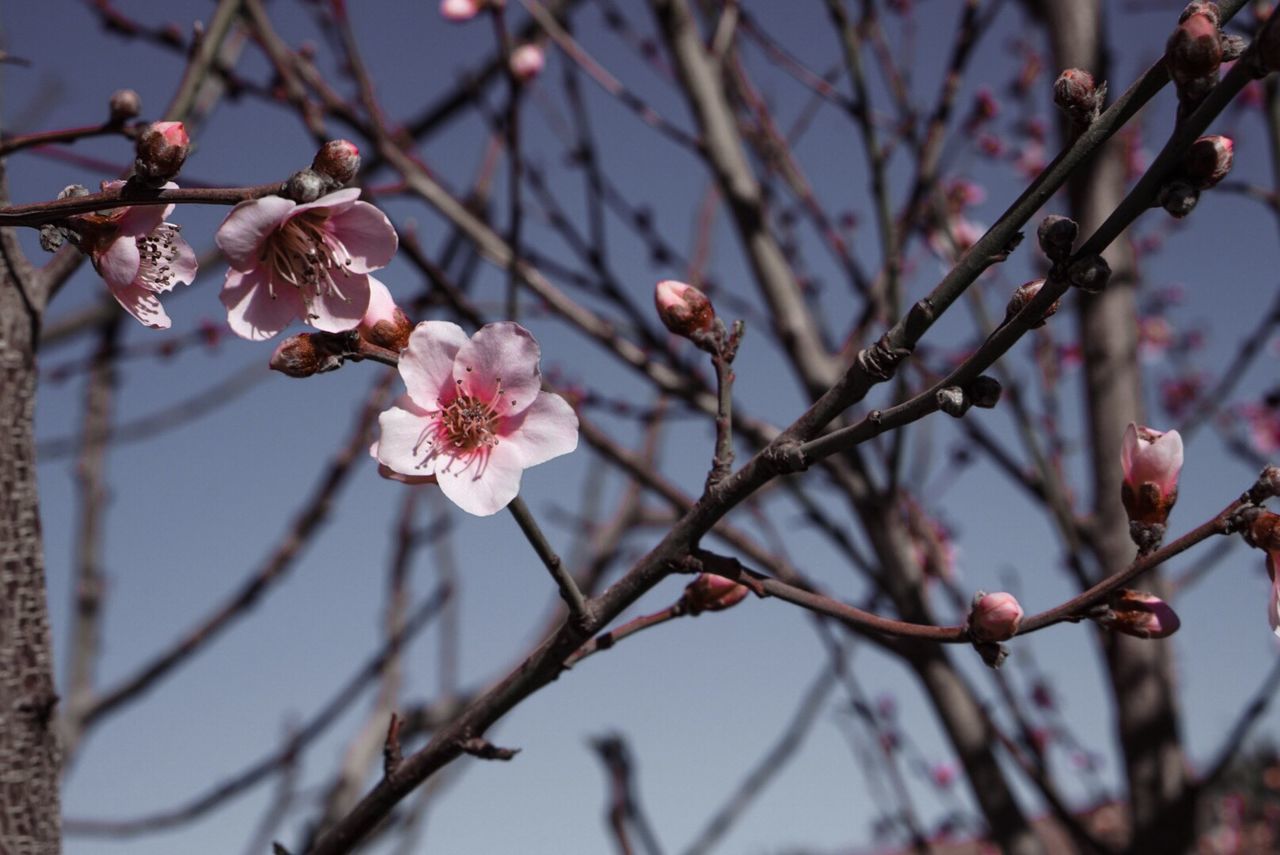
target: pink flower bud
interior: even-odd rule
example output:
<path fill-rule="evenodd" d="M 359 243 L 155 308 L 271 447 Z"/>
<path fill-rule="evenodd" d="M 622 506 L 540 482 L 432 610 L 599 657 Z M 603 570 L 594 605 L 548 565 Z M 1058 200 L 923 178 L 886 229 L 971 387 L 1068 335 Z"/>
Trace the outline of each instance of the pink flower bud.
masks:
<path fill-rule="evenodd" d="M 458 23 L 467 21 L 476 16 L 482 8 L 482 0 L 442 0 L 440 7 L 440 13 L 443 18 L 449 21 Z"/>
<path fill-rule="evenodd" d="M 1280 573 L 1277 573 L 1275 562 L 1269 554 L 1266 564 L 1271 583 L 1268 606 L 1268 620 L 1273 633 L 1280 638 Z"/>
<path fill-rule="evenodd" d="M 517 47 L 512 51 L 510 59 L 510 69 L 515 78 L 521 82 L 527 82 L 538 76 L 543 69 L 545 62 L 543 51 L 539 46 L 532 44 L 525 44 Z"/>
<path fill-rule="evenodd" d="M 715 321 L 715 311 L 710 301 L 703 292 L 693 286 L 674 280 L 663 280 L 658 283 L 655 290 L 655 302 L 659 317 L 668 330 L 680 336 L 689 337 L 696 332 L 709 332 L 713 329 Z"/>
<path fill-rule="evenodd" d="M 1199 190 L 1207 189 L 1219 183 L 1231 170 L 1233 163 L 1233 141 L 1229 137 L 1218 135 L 1198 138 L 1192 145 L 1183 160 L 1183 172 Z"/>
<path fill-rule="evenodd" d="M 1167 42 L 1165 59 L 1170 75 L 1180 86 L 1202 78 L 1209 77 L 1217 72 L 1222 58 L 1222 49 L 1220 35 L 1217 25 L 1211 16 L 1202 12 L 1195 12 L 1183 18 Z"/>
<path fill-rule="evenodd" d="M 1151 593 L 1129 589 L 1121 589 L 1113 597 L 1110 603 L 1110 613 L 1097 621 L 1101 624 L 1114 631 L 1144 639 L 1160 639 L 1172 635 L 1180 626 L 1180 620 L 1172 608 L 1160 598 Z"/>
<path fill-rule="evenodd" d="M 189 152 L 190 141 L 182 122 L 158 122 L 150 125 L 138 135 L 136 147 L 135 171 L 138 175 L 152 183 L 167 181 L 177 175 Z"/>
<path fill-rule="evenodd" d="M 361 159 L 358 147 L 353 143 L 344 139 L 327 141 L 316 154 L 310 168 L 334 183 L 334 189 L 345 186 L 355 178 L 361 165 Z"/>
<path fill-rule="evenodd" d="M 1071 68 L 1062 72 L 1055 82 L 1053 89 L 1054 102 L 1061 109 L 1079 126 L 1088 126 L 1098 116 L 1101 111 L 1106 92 L 1106 85 L 1097 86 L 1092 75 L 1083 69 Z"/>
<path fill-rule="evenodd" d="M 325 355 L 320 348 L 316 347 L 309 332 L 287 337 L 276 349 L 269 360 L 269 368 L 295 378 L 305 378 L 324 371 Z"/>
<path fill-rule="evenodd" d="M 982 642 L 999 642 L 1011 638 L 1018 630 L 1023 614 L 1023 609 L 1013 595 L 1003 592 L 987 594 L 980 592 L 976 598 L 970 613 L 968 622 L 970 635 L 976 640 Z"/>
<path fill-rule="evenodd" d="M 1131 521 L 1158 524 L 1164 524 L 1177 498 L 1178 479 L 1184 460 L 1182 440 L 1177 431 L 1160 432 L 1131 423 L 1126 429 L 1122 445 L 1121 459 L 1123 475 L 1122 500 Z"/>
<path fill-rule="evenodd" d="M 395 303 L 391 293 L 384 284 L 370 276 L 370 297 L 369 306 L 359 325 L 360 334 L 368 341 L 376 345 L 398 352 L 406 347 L 415 326 Z"/>
<path fill-rule="evenodd" d="M 1037 279 L 1028 282 L 1016 289 L 1007 306 L 1005 319 L 1006 323 L 1013 319 L 1039 292 L 1047 280 Z M 1047 319 L 1057 312 L 1062 302 L 1058 300 L 1048 307 L 1041 319 L 1032 324 L 1032 328 L 1043 327 Z"/>
<path fill-rule="evenodd" d="M 704 611 L 717 611 L 727 609 L 741 602 L 750 591 L 747 587 L 724 577 L 709 573 L 701 573 L 694 581 L 687 586 L 681 599 L 690 614 L 696 615 Z"/>

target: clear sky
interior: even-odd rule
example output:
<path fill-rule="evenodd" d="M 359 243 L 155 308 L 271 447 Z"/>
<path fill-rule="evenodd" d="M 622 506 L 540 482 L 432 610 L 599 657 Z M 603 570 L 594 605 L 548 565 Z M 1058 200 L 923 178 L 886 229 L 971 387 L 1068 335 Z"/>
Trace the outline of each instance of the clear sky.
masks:
<path fill-rule="evenodd" d="M 638 794 L 666 851 L 682 851 L 785 727 L 810 685 L 829 665 L 807 615 L 779 601 L 750 601 L 728 612 L 672 623 L 586 662 L 509 714 L 489 736 L 522 752 L 511 763 L 455 762 L 427 815 L 423 851 L 544 854 L 609 852 L 603 772 L 588 742 L 610 732 L 626 736 L 636 760 Z M 364 363 L 300 383 L 265 371 L 271 347 L 226 337 L 215 347 L 126 361 L 117 406 L 123 425 L 208 397 L 238 371 L 255 378 L 233 402 L 144 441 L 124 428 L 110 454 L 105 638 L 99 685 L 112 686 L 229 595 L 278 542 L 349 431 L 363 393 L 386 369 Z M 358 669 L 380 637 L 388 558 L 404 487 L 380 479 L 368 463 L 337 496 L 333 518 L 250 615 L 143 699 L 93 732 L 66 779 L 65 816 L 122 819 L 181 804 L 269 752 Z M 182 61 L 173 52 L 105 32 L 82 3 L 8 3 L 0 13 L 4 47 L 33 66 L 1 66 L 6 133 L 97 122 L 116 88 L 135 88 L 153 118 L 175 90 Z M 1059 603 L 1072 589 L 1045 517 L 984 461 L 953 478 L 946 461 L 965 435 L 939 414 L 911 431 L 915 491 L 957 534 L 961 588 L 1014 589 L 1030 610 Z M 1192 363 L 1216 376 L 1273 298 L 1277 224 L 1263 206 L 1226 191 L 1213 192 L 1144 266 L 1144 288 L 1185 287 L 1186 300 L 1169 314 L 1178 331 L 1203 330 L 1208 338 Z M 508 515 L 477 520 L 434 498 L 420 504 L 422 525 L 440 518 L 449 529 L 415 560 L 411 585 L 417 598 L 433 589 L 446 554 L 459 568 L 460 688 L 477 688 L 505 673 L 541 629 L 557 595 Z M 1261 556 L 1241 547 L 1176 603 L 1184 625 L 1175 639 L 1191 760 L 1208 759 L 1277 654 L 1263 611 L 1267 591 Z M 801 748 L 724 840 L 721 852 L 843 852 L 870 843 L 878 796 L 849 740 L 848 694 L 833 690 Z M 386 113 L 406 119 L 448 90 L 493 44 L 488 24 L 445 25 L 432 2 L 349 2 Z M 608 174 L 631 203 L 650 207 L 657 229 L 678 252 L 690 255 L 709 177 L 690 153 L 654 133 L 596 86 L 584 89 Z M 37 429 L 48 450 L 39 471 L 58 668 L 64 668 L 76 515 L 74 458 L 55 449 L 79 428 L 83 374 L 60 380 L 55 368 L 87 357 L 89 345 L 47 350 Z M 285 109 L 249 95 L 218 105 L 182 175 L 187 184 L 242 185 L 281 179 L 309 162 L 314 149 L 300 122 Z M 1102 756 L 1101 780 L 1114 791 L 1117 767 L 1104 680 L 1088 627 L 1061 626 L 1015 642 L 1009 673 L 1025 689 L 1029 663 L 1048 675 L 1073 734 Z M 833 212 L 858 211 L 855 251 L 874 270 L 876 245 L 863 156 L 854 126 L 829 106 L 816 114 L 795 148 L 819 199 Z M 598 469 L 586 449 L 526 472 L 522 494 L 566 556 L 586 521 L 608 518 L 623 485 L 617 474 L 604 474 L 599 498 L 589 493 Z M 245 846 L 275 790 L 266 784 L 189 826 L 125 841 L 67 838 L 68 853 L 238 852 Z M 653 394 L 591 342 L 535 311 L 522 318 L 542 342 L 544 371 L 642 408 Z M 742 510 L 732 518 L 841 596 L 857 602 L 864 586 L 784 495 L 763 502 L 770 526 Z M 1189 446 L 1173 534 L 1200 523 L 1249 486 L 1255 472 L 1206 429 Z M 571 217 L 583 223 L 583 186 L 554 137 L 566 109 L 555 50 L 525 112 L 526 149 Z M 14 202 L 49 199 L 70 182 L 94 187 L 133 158 L 122 140 L 88 140 L 66 151 L 103 164 L 25 153 L 7 164 Z M 891 697 L 914 754 L 929 764 L 950 760 L 928 704 L 902 669 L 862 643 L 853 652 L 853 673 L 867 698 Z M 611 71 L 682 129 L 693 123 L 674 89 L 588 6 L 575 19 L 575 34 Z M 1010 4 L 983 42 L 957 104 L 987 86 L 1005 103 L 1000 129 L 1014 149 L 1024 144 L 1007 130 L 1021 110 L 1004 88 L 1023 63 L 1020 39 L 1039 48 L 1040 34 Z M 740 408 L 782 425 L 797 413 L 801 398 L 764 331 L 750 325 L 737 368 Z M 821 3 L 747 3 L 765 30 L 813 69 L 837 69 L 839 54 Z M 291 846 L 373 700 L 359 699 L 299 760 L 299 794 L 280 839 Z M 1127 11 L 1111 3 L 1118 92 L 1159 55 L 1175 11 Z M 165 302 L 175 326 L 166 334 L 127 325 L 126 345 L 144 347 L 223 321 L 217 295 L 225 267 L 211 256 L 198 282 Z M 420 148 L 424 160 L 453 190 L 464 190 L 486 157 L 486 127 L 473 111 Z M 931 101 L 956 23 L 953 3 L 920 2 L 909 86 Z M 681 264 L 659 264 L 616 218 L 609 223 L 610 262 L 627 292 L 646 309 L 655 280 L 685 274 Z M 949 168 L 986 188 L 971 217 L 989 224 L 1019 192 L 1016 172 L 956 141 Z M 661 471 L 696 492 L 712 453 L 709 428 L 682 418 L 662 438 Z M 809 95 L 750 45 L 744 55 L 784 130 L 808 116 Z M 853 312 L 841 274 L 806 228 L 799 241 L 835 335 Z M 407 703 L 437 697 L 443 679 L 436 626 L 412 645 L 403 668 Z M 1256 111 L 1230 113 L 1219 125 L 1239 127 L 1235 178 L 1270 186 L 1269 160 Z M 710 268 L 719 287 L 760 309 L 739 249 L 721 213 Z M 444 221 L 419 201 L 386 195 L 389 215 L 435 255 L 449 238 Z M 304 2 L 266 4 L 286 41 L 315 41 L 324 71 L 336 68 Z M 119 9 L 146 22 L 188 25 L 213 9 L 204 1 L 118 2 Z M 992 312 L 1036 269 L 1031 240 L 982 286 Z M 86 264 L 49 309 L 50 325 L 101 299 L 106 289 Z M 225 210 L 187 207 L 173 215 L 203 258 Z M 1277 350 L 1270 345 L 1241 382 L 1236 398 L 1253 400 L 1273 385 Z M 571 258 L 536 204 L 530 208 L 527 245 L 558 259 Z M 960 303 L 929 339 L 943 349 L 971 343 L 969 311 Z M 941 798 L 912 770 L 908 782 L 929 825 L 968 793 Z M 1174 112 L 1167 91 L 1144 114 L 1143 147 L 1156 151 Z M 940 263 L 919 245 L 912 250 L 911 296 L 919 296 L 938 279 Z M 482 266 L 473 293 L 497 319 L 506 275 Z M 403 302 L 424 286 L 409 264 L 397 260 L 381 276 Z M 1075 443 L 1081 432 L 1069 364 L 1060 429 Z M 678 596 L 684 579 L 670 579 L 641 600 L 635 613 L 663 608 Z M 1070 795 L 1081 800 L 1090 791 L 1064 751 L 1053 755 Z M 954 650 L 985 699 L 996 695 L 975 654 Z M 271 74 L 255 47 L 246 44 L 242 74 L 263 83 Z M 637 435 L 635 421 L 590 412 L 625 443 Z M 1002 437 L 1013 436 L 1006 412 L 970 414 Z M 623 543 L 620 566 L 660 533 L 649 527 Z M 1031 382 L 1030 350 L 1024 343 L 1008 360 L 1014 375 Z M 1170 221 L 1159 211 L 1140 220 L 1139 234 L 1166 234 Z M 642 3 L 622 3 L 642 35 L 655 29 Z M 1050 71 L 1027 108 L 1053 126 L 1045 105 Z M 1179 370 L 1170 357 L 1152 357 L 1152 385 Z M 899 199 L 910 173 L 899 157 L 889 175 Z M 1074 338 L 1069 307 L 1053 325 L 1060 342 Z M 830 501 L 829 512 L 853 529 L 842 504 Z M 504 104 L 500 86 L 486 100 L 493 111 Z M 1152 400 L 1152 425 L 1171 426 Z M 1171 562 L 1175 576 L 1202 553 Z M 1276 732 L 1273 710 L 1257 732 Z"/>

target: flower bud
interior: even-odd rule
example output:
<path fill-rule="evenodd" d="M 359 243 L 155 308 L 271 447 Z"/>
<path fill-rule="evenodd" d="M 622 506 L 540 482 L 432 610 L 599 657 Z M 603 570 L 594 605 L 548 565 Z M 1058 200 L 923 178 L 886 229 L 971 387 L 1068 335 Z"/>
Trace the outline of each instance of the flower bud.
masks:
<path fill-rule="evenodd" d="M 1157 203 L 1173 217 L 1180 219 L 1188 215 L 1195 207 L 1198 202 L 1200 194 L 1199 190 L 1190 182 L 1182 179 L 1175 179 L 1162 187 L 1157 196 Z"/>
<path fill-rule="evenodd" d="M 1122 501 L 1131 521 L 1164 524 L 1177 498 L 1179 476 L 1184 460 L 1183 443 L 1177 430 L 1162 432 L 1130 423 L 1126 429 L 1122 443 L 1121 461 L 1123 474 Z"/>
<path fill-rule="evenodd" d="M 988 593 L 980 592 L 975 596 L 968 620 L 969 635 L 974 639 L 981 642 L 997 642 L 1007 640 L 1017 633 L 1024 611 L 1014 596 L 1006 592 Z"/>
<path fill-rule="evenodd" d="M 190 141 L 182 122 L 158 122 L 150 125 L 138 135 L 136 147 L 135 172 L 148 183 L 157 185 L 171 179 L 177 175 L 189 153 Z"/>
<path fill-rule="evenodd" d="M 459 23 L 467 21 L 476 16 L 482 8 L 482 0 L 442 0 L 440 7 L 440 14 L 446 20 Z"/>
<path fill-rule="evenodd" d="M 655 303 L 659 317 L 668 330 L 683 337 L 689 337 L 698 332 L 710 332 L 714 327 L 716 316 L 711 302 L 702 291 L 693 286 L 674 280 L 663 280 L 658 283 L 655 289 Z"/>
<path fill-rule="evenodd" d="M 967 393 L 974 406 L 986 409 L 994 408 L 998 403 L 1002 393 L 1002 386 L 997 379 L 988 375 L 980 375 L 969 385 Z"/>
<path fill-rule="evenodd" d="M 1037 231 L 1037 236 L 1040 248 L 1049 259 L 1055 263 L 1067 259 L 1070 255 L 1079 231 L 1078 224 L 1070 218 L 1058 215 L 1049 215 L 1043 219 Z"/>
<path fill-rule="evenodd" d="M 1218 71 L 1222 58 L 1222 49 L 1215 11 L 1212 15 L 1202 11 L 1184 10 L 1184 17 L 1167 41 L 1165 59 L 1170 75 L 1180 87 L 1194 80 L 1212 76 Z"/>
<path fill-rule="evenodd" d="M 1180 626 L 1180 620 L 1172 608 L 1160 598 L 1151 593 L 1121 588 L 1110 600 L 1108 612 L 1096 619 L 1099 624 L 1120 633 L 1146 639 L 1160 639 L 1172 635 Z"/>
<path fill-rule="evenodd" d="M 717 611 L 729 608 L 742 601 L 750 591 L 747 587 L 724 577 L 709 573 L 701 573 L 694 581 L 687 585 L 681 599 L 690 615 L 696 615 L 704 611 Z"/>
<path fill-rule="evenodd" d="M 1102 292 L 1109 280 L 1111 271 L 1109 265 L 1103 257 L 1098 255 L 1079 259 L 1067 269 L 1067 277 L 1069 282 L 1087 293 L 1095 294 Z"/>
<path fill-rule="evenodd" d="M 305 204 L 316 201 L 320 196 L 324 195 L 328 183 L 325 178 L 312 169 L 308 168 L 295 172 L 286 182 L 282 195 L 300 204 Z"/>
<path fill-rule="evenodd" d="M 1037 279 L 1028 282 L 1016 289 L 1007 306 L 1006 312 L 1005 323 L 1011 321 L 1026 305 L 1030 303 L 1047 281 L 1043 279 Z M 1062 300 L 1057 300 L 1047 308 L 1044 314 L 1039 320 L 1032 324 L 1031 328 L 1043 327 L 1047 319 L 1058 311 Z"/>
<path fill-rule="evenodd" d="M 1273 633 L 1280 638 L 1280 573 L 1277 573 L 1275 562 L 1272 557 L 1268 555 L 1266 566 L 1271 581 L 1271 585 L 1268 604 L 1268 620 Z"/>
<path fill-rule="evenodd" d="M 1229 137 L 1218 135 L 1198 138 L 1192 145 L 1185 156 L 1182 164 L 1184 174 L 1197 189 L 1202 190 L 1215 186 L 1229 173 L 1233 164 L 1233 141 Z"/>
<path fill-rule="evenodd" d="M 309 333 L 300 333 L 285 339 L 276 349 L 270 359 L 269 368 L 295 378 L 303 378 L 338 369 L 343 363 L 342 357 L 320 343 L 315 334 Z"/>
<path fill-rule="evenodd" d="M 962 417 L 973 404 L 963 390 L 957 386 L 949 386 L 938 390 L 935 397 L 939 408 L 942 412 L 956 418 Z"/>
<path fill-rule="evenodd" d="M 513 50 L 510 57 L 510 71 L 519 82 L 526 83 L 539 75 L 543 69 L 545 62 L 543 51 L 537 44 L 523 44 Z"/>
<path fill-rule="evenodd" d="M 1077 126 L 1087 126 L 1093 122 L 1101 112 L 1106 92 L 1106 83 L 1097 86 L 1092 75 L 1083 69 L 1072 68 L 1063 71 L 1054 83 L 1053 92 L 1054 102 Z"/>
<path fill-rule="evenodd" d="M 358 327 L 361 334 L 367 341 L 398 353 L 408 346 L 409 338 L 415 326 L 395 303 L 387 287 L 381 282 L 369 276 L 370 296 L 369 306 Z"/>
<path fill-rule="evenodd" d="M 312 162 L 311 169 L 331 182 L 331 189 L 343 188 L 357 176 L 361 163 L 360 151 L 355 144 L 345 139 L 329 140 L 319 149 Z"/>
<path fill-rule="evenodd" d="M 117 90 L 109 99 L 109 121 L 113 124 L 120 124 L 139 115 L 141 111 L 141 100 L 137 92 L 131 89 Z"/>

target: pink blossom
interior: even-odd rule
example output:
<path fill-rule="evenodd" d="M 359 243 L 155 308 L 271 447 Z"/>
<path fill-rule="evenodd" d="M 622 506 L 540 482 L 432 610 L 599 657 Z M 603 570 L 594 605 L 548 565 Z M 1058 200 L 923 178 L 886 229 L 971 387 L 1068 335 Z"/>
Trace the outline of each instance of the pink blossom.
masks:
<path fill-rule="evenodd" d="M 714 309 L 709 299 L 702 291 L 694 286 L 675 280 L 662 280 L 656 284 L 654 296 L 656 309 L 660 319 L 670 332 L 687 337 L 698 332 L 709 332 L 713 329 L 716 317 Z"/>
<path fill-rule="evenodd" d="M 483 516 L 499 512 L 517 495 L 523 470 L 574 450 L 577 444 L 577 415 L 561 396 L 541 391 L 540 348 L 529 332 L 517 324 L 508 322 L 485 325 L 470 340 L 459 326 L 450 322 L 430 321 L 417 325 L 398 365 L 408 393 L 380 416 L 380 437 L 372 453 L 398 479 L 434 477 L 445 495 L 466 512 Z"/>
<path fill-rule="evenodd" d="M 339 190 L 304 205 L 275 195 L 238 204 L 221 224 L 214 239 L 231 265 L 220 298 L 228 310 L 228 325 L 240 336 L 257 341 L 271 338 L 296 318 L 324 331 L 339 332 L 355 328 L 366 314 L 370 299 L 369 273 L 386 265 L 394 254 L 399 240 L 387 217 L 371 204 L 358 201 L 359 188 Z"/>
<path fill-rule="evenodd" d="M 981 594 L 975 602 L 969 617 L 970 632 L 977 641 L 996 642 L 1007 640 L 1017 633 L 1023 614 L 1023 609 L 1013 595 L 1005 592 Z"/>
<path fill-rule="evenodd" d="M 1280 637 L 1280 573 L 1277 573 L 1276 564 L 1270 552 L 1265 562 L 1271 583 L 1267 611 L 1269 624 L 1274 634 Z"/>
<path fill-rule="evenodd" d="M 1130 423 L 1123 437 L 1121 459 L 1123 474 L 1122 499 L 1131 520 L 1150 523 L 1164 523 L 1177 497 L 1178 480 L 1184 457 L 1182 440 L 1177 430 L 1162 432 Z"/>
<path fill-rule="evenodd" d="M 730 579 L 715 574 L 703 572 L 694 581 L 688 584 L 681 599 L 690 614 L 695 615 L 705 611 L 720 611 L 731 607 L 742 601 L 750 591 L 747 587 Z"/>
<path fill-rule="evenodd" d="M 368 307 L 359 325 L 360 334 L 367 340 L 378 345 L 398 352 L 406 346 L 413 329 L 413 324 L 395 302 L 388 288 L 370 274 L 369 278 L 370 298 Z"/>
<path fill-rule="evenodd" d="M 515 78 L 523 82 L 527 82 L 538 76 L 544 68 L 545 62 L 544 53 L 538 45 L 532 44 L 523 44 L 513 50 L 510 57 L 510 69 Z"/>
<path fill-rule="evenodd" d="M 440 7 L 440 13 L 443 18 L 452 22 L 465 22 L 476 16 L 482 8 L 482 0 L 442 0 Z"/>
<path fill-rule="evenodd" d="M 1099 623 L 1113 630 L 1139 638 L 1160 639 L 1170 636 L 1180 628 L 1180 619 L 1172 608 L 1160 598 L 1148 592 L 1122 589 L 1112 597 L 1109 614 L 1099 619 Z"/>
<path fill-rule="evenodd" d="M 176 206 L 147 205 L 117 208 L 103 215 L 89 215 L 81 219 L 83 225 L 82 242 L 97 272 L 102 276 L 113 296 L 127 312 L 144 325 L 156 329 L 168 329 L 172 323 L 156 295 L 172 290 L 175 283 L 190 284 L 198 271 L 196 256 L 189 244 L 181 237 L 179 226 L 164 221 Z M 123 181 L 104 182 L 103 190 L 114 190 L 124 185 Z M 162 189 L 174 189 L 177 185 L 170 182 Z"/>

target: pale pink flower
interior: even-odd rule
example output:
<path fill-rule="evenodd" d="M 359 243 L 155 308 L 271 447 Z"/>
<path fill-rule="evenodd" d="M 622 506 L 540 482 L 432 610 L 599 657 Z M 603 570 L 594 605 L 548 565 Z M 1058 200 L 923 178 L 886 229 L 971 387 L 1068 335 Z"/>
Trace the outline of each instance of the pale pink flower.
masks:
<path fill-rule="evenodd" d="M 476 16 L 482 8 L 482 0 L 442 0 L 440 7 L 440 13 L 442 17 L 451 22 L 465 22 Z"/>
<path fill-rule="evenodd" d="M 470 340 L 459 326 L 450 322 L 428 321 L 417 325 L 398 365 L 408 393 L 380 416 L 380 437 L 373 452 L 378 462 L 403 480 L 434 477 L 445 495 L 466 512 L 483 516 L 499 512 L 518 494 L 522 470 L 575 450 L 578 439 L 578 420 L 572 408 L 561 396 L 541 391 L 540 348 L 529 332 L 517 324 L 508 322 L 485 325 Z"/>
<path fill-rule="evenodd" d="M 1013 595 L 1005 592 L 982 594 L 974 604 L 969 617 L 970 632 L 976 640 L 986 642 L 997 642 L 1007 640 L 1017 633 L 1023 614 L 1023 609 Z"/>
<path fill-rule="evenodd" d="M 543 50 L 536 44 L 523 44 L 513 50 L 510 57 L 510 66 L 513 76 L 522 82 L 527 82 L 538 76 L 544 68 L 545 60 Z"/>
<path fill-rule="evenodd" d="M 1178 479 L 1184 460 L 1183 443 L 1177 430 L 1162 432 L 1130 423 L 1124 434 L 1121 459 L 1124 481 L 1122 487 L 1122 500 L 1131 521 L 1163 524 L 1177 498 Z"/>
<path fill-rule="evenodd" d="M 190 284 L 198 271 L 196 256 L 189 244 L 181 237 L 179 226 L 164 221 L 176 206 L 145 205 L 117 208 L 107 213 L 83 218 L 82 244 L 114 297 L 127 312 L 144 325 L 156 329 L 168 329 L 171 322 L 157 295 L 171 290 L 176 283 Z M 123 180 L 103 183 L 103 191 L 116 189 L 124 185 Z M 162 189 L 174 189 L 177 185 L 170 182 Z"/>
<path fill-rule="evenodd" d="M 358 201 L 358 187 L 333 192 L 305 205 L 277 196 L 268 196 L 238 204 L 219 227 L 214 239 L 231 265 L 220 298 L 228 310 L 228 325 L 240 336 L 254 340 L 268 340 L 296 318 L 326 332 L 342 332 L 356 327 L 365 315 L 370 301 L 369 273 L 388 264 L 397 249 L 398 237 L 385 215 L 372 205 Z"/>

